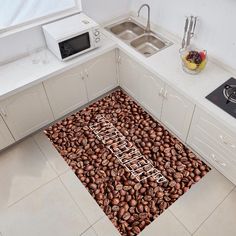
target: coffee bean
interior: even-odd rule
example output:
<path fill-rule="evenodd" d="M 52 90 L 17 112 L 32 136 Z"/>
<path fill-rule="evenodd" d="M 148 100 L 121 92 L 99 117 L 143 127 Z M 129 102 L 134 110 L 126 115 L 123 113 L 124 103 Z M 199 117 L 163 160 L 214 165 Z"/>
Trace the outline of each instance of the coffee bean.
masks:
<path fill-rule="evenodd" d="M 175 187 L 176 183 L 175 181 L 170 181 L 169 184 L 170 187 Z"/>
<path fill-rule="evenodd" d="M 114 198 L 113 200 L 112 198 L 112 204 L 114 205 L 118 205 L 119 203 L 119 199 L 118 198 Z"/>
<path fill-rule="evenodd" d="M 139 227 L 138 226 L 134 226 L 132 229 L 132 230 L 136 235 L 140 233 L 141 231 Z"/>
<path fill-rule="evenodd" d="M 130 206 L 136 206 L 137 202 L 136 200 L 132 199 L 131 199 L 129 203 Z"/>
<path fill-rule="evenodd" d="M 123 218 L 126 222 L 130 217 L 131 216 L 129 212 L 127 212 L 123 215 Z"/>
<path fill-rule="evenodd" d="M 210 169 L 178 140 L 153 119 L 134 102 L 120 90 L 118 90 L 88 107 L 49 127 L 45 132 L 54 144 L 58 151 L 99 204 L 115 226 L 120 230 L 121 235 L 134 236 L 140 233 L 153 220 L 173 203 L 195 183 L 199 181 Z M 136 146 L 142 155 L 158 170 L 168 179 L 168 183 L 159 183 L 152 177 L 140 182 L 123 166 L 113 152 L 118 152 L 120 147 L 118 144 L 121 140 L 111 136 L 106 140 L 100 139 L 89 126 L 97 123 L 97 132 L 105 128 L 105 125 L 97 122 L 97 115 L 102 115 L 119 130 L 122 135 L 127 141 L 129 147 Z M 124 154 L 121 158 L 132 159 L 128 154 Z M 138 165 L 140 161 L 136 161 L 133 166 Z M 108 149 L 108 145 L 114 151 L 112 152 Z"/>
<path fill-rule="evenodd" d="M 123 185 L 121 184 L 119 184 L 115 186 L 116 190 L 119 191 L 123 189 Z"/>

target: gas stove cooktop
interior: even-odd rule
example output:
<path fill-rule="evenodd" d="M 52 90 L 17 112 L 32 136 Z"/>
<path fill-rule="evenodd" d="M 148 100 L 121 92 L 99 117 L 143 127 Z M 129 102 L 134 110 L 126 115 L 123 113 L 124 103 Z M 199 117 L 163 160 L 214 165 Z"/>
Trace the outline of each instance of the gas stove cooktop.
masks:
<path fill-rule="evenodd" d="M 225 111 L 231 115 L 235 118 L 236 118 L 236 80 L 235 78 L 231 78 L 223 84 L 206 97 L 207 99 Z"/>

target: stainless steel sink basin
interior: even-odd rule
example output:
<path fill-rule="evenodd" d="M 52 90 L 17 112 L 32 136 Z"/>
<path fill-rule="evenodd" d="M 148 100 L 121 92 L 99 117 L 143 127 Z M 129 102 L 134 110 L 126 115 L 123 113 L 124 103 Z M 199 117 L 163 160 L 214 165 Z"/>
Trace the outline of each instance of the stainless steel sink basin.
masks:
<path fill-rule="evenodd" d="M 143 54 L 144 56 L 149 57 L 153 55 L 159 51 L 164 49 L 173 44 L 169 41 L 163 38 L 154 32 L 153 31 L 149 32 L 150 33 L 145 32 L 145 26 L 142 25 L 137 22 L 132 18 L 129 18 L 106 27 L 105 28 L 110 32 L 130 46 L 137 50 L 139 52 Z"/>
<path fill-rule="evenodd" d="M 146 34 L 130 42 L 131 46 L 138 50 L 141 53 L 147 57 L 148 57 L 155 54 L 156 53 L 167 46 L 167 43 L 162 40 L 153 34 Z"/>
<path fill-rule="evenodd" d="M 130 21 L 127 21 L 123 22 L 110 28 L 110 30 L 112 33 L 116 35 L 120 38 L 124 40 L 131 40 L 137 37 L 138 36 L 142 35 L 144 32 L 144 28 L 141 27 L 134 23 L 135 22 Z"/>

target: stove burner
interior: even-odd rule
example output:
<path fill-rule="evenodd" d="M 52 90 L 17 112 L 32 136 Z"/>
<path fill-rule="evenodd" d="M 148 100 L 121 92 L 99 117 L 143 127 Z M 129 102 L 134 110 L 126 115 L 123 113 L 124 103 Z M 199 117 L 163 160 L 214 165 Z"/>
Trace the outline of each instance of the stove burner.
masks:
<path fill-rule="evenodd" d="M 232 77 L 231 78 L 221 85 L 208 95 L 206 97 L 207 99 L 217 106 L 222 109 L 229 114 L 236 118 L 236 79 Z"/>
<path fill-rule="evenodd" d="M 236 103 L 236 85 L 225 85 L 223 92 L 224 95 L 227 100 L 226 104 L 228 104 L 230 102 Z"/>

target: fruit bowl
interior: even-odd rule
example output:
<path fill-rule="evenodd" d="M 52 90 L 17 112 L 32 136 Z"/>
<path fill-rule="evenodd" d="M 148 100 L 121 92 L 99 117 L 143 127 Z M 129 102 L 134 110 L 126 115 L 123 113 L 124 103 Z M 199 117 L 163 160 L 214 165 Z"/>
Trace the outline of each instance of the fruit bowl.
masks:
<path fill-rule="evenodd" d="M 180 54 L 182 62 L 182 66 L 184 71 L 190 74 L 197 74 L 201 72 L 205 67 L 207 63 L 207 51 L 205 50 L 200 51 L 198 50 L 194 50 L 189 49 L 185 50 L 180 50 Z"/>

